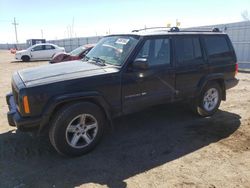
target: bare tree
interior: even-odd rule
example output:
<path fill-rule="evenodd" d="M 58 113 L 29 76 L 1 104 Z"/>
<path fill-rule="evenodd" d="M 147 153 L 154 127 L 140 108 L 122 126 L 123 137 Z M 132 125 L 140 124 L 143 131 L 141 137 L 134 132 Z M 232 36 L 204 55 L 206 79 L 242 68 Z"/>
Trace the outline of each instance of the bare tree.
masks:
<path fill-rule="evenodd" d="M 250 21 L 250 16 L 247 10 L 244 10 L 241 14 L 241 15 L 245 22 L 246 21 Z"/>

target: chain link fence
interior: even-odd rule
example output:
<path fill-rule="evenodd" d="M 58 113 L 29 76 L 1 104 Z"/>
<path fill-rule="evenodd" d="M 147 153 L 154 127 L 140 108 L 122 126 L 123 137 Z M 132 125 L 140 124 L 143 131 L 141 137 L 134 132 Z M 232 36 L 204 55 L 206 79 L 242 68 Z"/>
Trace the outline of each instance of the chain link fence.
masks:
<path fill-rule="evenodd" d="M 55 44 L 59 46 L 64 47 L 67 52 L 71 51 L 78 47 L 82 45 L 89 44 L 94 44 L 98 42 L 101 38 L 101 36 L 97 36 L 95 37 L 88 37 L 67 39 L 55 40 L 49 40 L 46 42 L 50 43 Z"/>
<path fill-rule="evenodd" d="M 74 38 L 68 39 L 52 40 L 48 40 L 45 42 L 50 43 L 51 43 L 65 48 L 66 52 L 72 51 L 74 49 L 82 45 L 89 44 L 94 44 L 98 42 L 102 37 L 100 36 L 95 36 L 93 37 L 88 37 Z M 0 49 L 8 49 L 15 48 L 16 46 L 16 44 L 0 44 Z M 29 47 L 26 43 L 21 43 L 17 45 L 18 49 L 25 49 Z"/>

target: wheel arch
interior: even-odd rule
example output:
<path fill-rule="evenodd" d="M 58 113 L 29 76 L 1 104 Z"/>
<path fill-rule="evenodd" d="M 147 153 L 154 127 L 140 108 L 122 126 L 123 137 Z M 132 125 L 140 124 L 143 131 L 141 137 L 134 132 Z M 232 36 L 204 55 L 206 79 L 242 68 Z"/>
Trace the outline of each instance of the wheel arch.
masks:
<path fill-rule="evenodd" d="M 102 110 L 110 125 L 112 126 L 112 117 L 111 108 L 110 106 L 104 98 L 104 97 L 97 93 L 98 92 L 93 92 L 92 94 L 88 93 L 89 94 L 83 93 L 77 93 L 58 96 L 49 101 L 48 104 L 45 109 L 43 117 L 44 117 L 39 129 L 39 133 L 43 131 L 47 128 L 49 127 L 49 123 L 55 114 L 62 108 L 68 105 L 73 104 L 79 102 L 88 102 L 92 103 L 96 105 Z"/>
<path fill-rule="evenodd" d="M 31 56 L 27 54 L 25 54 L 21 56 L 21 60 L 23 60 L 23 57 L 29 57 L 27 58 L 31 59 Z"/>
<path fill-rule="evenodd" d="M 200 80 L 200 81 L 197 88 L 196 96 L 199 96 L 203 89 L 207 84 L 207 83 L 212 82 L 217 82 L 221 88 L 222 92 L 222 100 L 226 100 L 226 92 L 224 75 L 219 73 L 218 74 L 214 74 L 208 75 Z"/>

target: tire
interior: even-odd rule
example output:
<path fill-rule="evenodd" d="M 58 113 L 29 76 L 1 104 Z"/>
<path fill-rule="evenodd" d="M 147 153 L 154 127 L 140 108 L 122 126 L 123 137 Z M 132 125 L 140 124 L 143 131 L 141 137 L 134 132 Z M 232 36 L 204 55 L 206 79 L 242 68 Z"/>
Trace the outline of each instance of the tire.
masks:
<path fill-rule="evenodd" d="M 100 140 L 103 135 L 105 122 L 105 117 L 101 109 L 97 105 L 87 102 L 79 102 L 81 103 L 76 103 L 66 106 L 56 113 L 52 120 L 51 125 L 49 132 L 49 137 L 51 143 L 57 151 L 59 153 L 63 155 L 70 156 L 80 156 L 89 152 L 94 149 Z"/>
<path fill-rule="evenodd" d="M 222 97 L 222 90 L 220 86 L 217 82 L 209 82 L 202 90 L 200 95 L 198 99 L 197 100 L 193 102 L 193 111 L 197 114 L 203 117 L 212 116 L 218 109 L 220 105 Z"/>
<path fill-rule="evenodd" d="M 30 57 L 26 55 L 24 56 L 21 57 L 21 58 L 23 62 L 29 62 L 30 61 Z"/>

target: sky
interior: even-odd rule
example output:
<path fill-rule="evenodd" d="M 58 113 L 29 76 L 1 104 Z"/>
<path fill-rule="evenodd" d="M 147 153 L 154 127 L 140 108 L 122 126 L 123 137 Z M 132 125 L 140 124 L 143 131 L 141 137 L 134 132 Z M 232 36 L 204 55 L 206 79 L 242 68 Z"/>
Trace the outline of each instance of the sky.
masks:
<path fill-rule="evenodd" d="M 186 27 L 236 22 L 243 21 L 241 14 L 246 9 L 250 14 L 250 0 L 170 0 L 91 0 L 4 0 L 0 0 L 0 43 L 15 43 L 15 32 L 13 22 L 14 16 L 18 24 L 17 27 L 18 43 L 26 42 L 27 39 L 36 38 L 43 38 L 50 40 L 72 37 L 83 37 L 100 35 L 104 35 L 110 33 L 124 33 L 129 32 L 134 29 L 138 29 L 146 27 L 165 26 L 168 24 L 175 27 L 176 19 L 181 23 L 181 27 Z"/>

